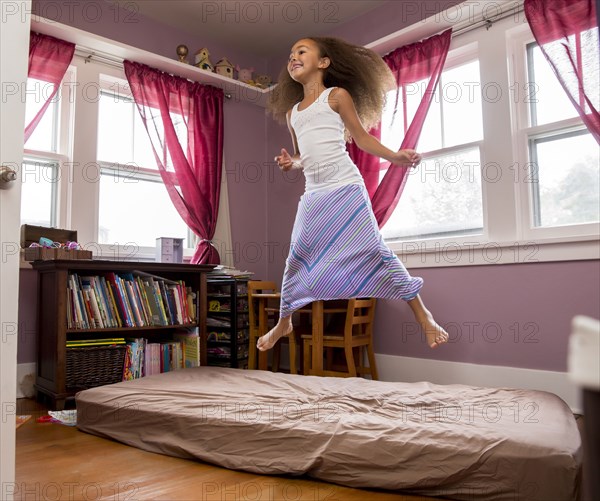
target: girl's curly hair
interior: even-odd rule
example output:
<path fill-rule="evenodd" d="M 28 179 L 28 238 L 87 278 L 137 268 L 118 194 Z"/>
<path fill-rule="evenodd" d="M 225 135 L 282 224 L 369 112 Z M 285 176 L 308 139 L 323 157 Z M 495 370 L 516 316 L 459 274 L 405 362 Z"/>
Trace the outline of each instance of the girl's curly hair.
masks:
<path fill-rule="evenodd" d="M 329 57 L 330 65 L 325 69 L 324 82 L 325 87 L 341 87 L 348 91 L 352 97 L 359 117 L 364 128 L 368 131 L 380 122 L 382 111 L 386 101 L 386 93 L 396 87 L 395 79 L 389 67 L 379 55 L 369 49 L 349 43 L 341 39 L 332 37 L 306 37 L 316 43 L 319 49 L 320 57 Z M 279 123 L 286 124 L 286 112 L 304 97 L 303 86 L 292 79 L 288 72 L 286 65 L 280 73 L 277 85 L 271 94 L 268 105 L 268 110 Z"/>

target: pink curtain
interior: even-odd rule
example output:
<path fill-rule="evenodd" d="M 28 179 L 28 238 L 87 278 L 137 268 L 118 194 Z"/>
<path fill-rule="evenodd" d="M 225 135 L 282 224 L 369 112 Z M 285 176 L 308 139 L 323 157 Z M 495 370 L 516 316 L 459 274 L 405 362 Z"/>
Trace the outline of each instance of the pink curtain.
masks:
<path fill-rule="evenodd" d="M 395 100 L 396 110 L 401 97 L 406 106 L 405 86 L 430 78 L 420 104 L 410 125 L 407 124 L 406 116 L 402 117 L 405 123 L 406 132 L 400 149 L 410 148 L 415 149 L 444 66 L 451 39 L 451 29 L 423 41 L 399 48 L 384 57 L 396 79 L 397 89 Z M 408 168 L 392 165 L 388 162 L 380 163 L 379 159 L 361 151 L 353 142 L 348 148 L 351 156 L 362 174 L 372 201 L 373 210 L 380 228 L 387 222 L 397 205 L 408 176 Z M 371 131 L 371 134 L 380 139 L 380 127 Z M 387 169 L 385 176 L 379 184 L 379 171 Z"/>
<path fill-rule="evenodd" d="M 173 203 L 184 221 L 200 239 L 192 260 L 194 264 L 219 264 L 220 260 L 218 252 L 211 242 L 215 231 L 218 213 L 222 166 L 223 136 L 223 90 L 170 75 L 138 63 L 124 61 L 125 72 L 137 107 L 150 138 L 161 176 Z"/>
<path fill-rule="evenodd" d="M 31 32 L 30 37 L 28 72 L 28 77 L 46 82 L 51 87 L 42 89 L 36 96 L 44 101 L 37 102 L 40 107 L 32 121 L 25 128 L 25 142 L 27 141 L 41 120 L 50 103 L 57 93 L 62 80 L 74 55 L 75 45 L 71 43 L 46 35 Z"/>
<path fill-rule="evenodd" d="M 550 64 L 559 81 L 587 127 L 600 145 L 600 124 L 599 103 L 600 99 L 599 74 L 599 50 L 598 27 L 595 2 L 591 0 L 525 0 L 524 7 L 527 20 L 541 51 Z"/>

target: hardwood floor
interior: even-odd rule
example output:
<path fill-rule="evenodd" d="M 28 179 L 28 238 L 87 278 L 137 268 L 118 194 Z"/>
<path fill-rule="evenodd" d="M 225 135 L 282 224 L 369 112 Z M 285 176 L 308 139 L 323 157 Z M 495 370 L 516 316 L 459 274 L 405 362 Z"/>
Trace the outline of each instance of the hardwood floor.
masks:
<path fill-rule="evenodd" d="M 15 500 L 43 500 L 91 500 L 132 501 L 137 500 L 268 501 L 347 501 L 413 501 L 433 499 L 385 492 L 355 489 L 320 482 L 305 478 L 263 476 L 230 470 L 198 462 L 150 453 L 112 441 L 100 438 L 79 431 L 75 428 L 52 423 L 37 423 L 35 419 L 47 413 L 43 407 L 30 400 L 19 400 L 17 414 L 30 414 L 34 417 L 21 426 L 16 432 L 16 475 Z"/>

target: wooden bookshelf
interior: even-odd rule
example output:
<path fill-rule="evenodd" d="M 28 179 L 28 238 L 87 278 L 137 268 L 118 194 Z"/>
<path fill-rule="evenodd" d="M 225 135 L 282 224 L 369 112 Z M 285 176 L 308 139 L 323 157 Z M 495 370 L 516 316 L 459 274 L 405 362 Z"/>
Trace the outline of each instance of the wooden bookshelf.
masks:
<path fill-rule="evenodd" d="M 206 355 L 207 335 L 206 326 L 207 304 L 207 292 L 206 275 L 215 266 L 146 262 L 123 262 L 91 260 L 56 260 L 52 261 L 34 261 L 31 266 L 39 273 L 38 290 L 37 367 L 35 388 L 37 392 L 38 398 L 49 397 L 54 408 L 63 409 L 66 399 L 74 397 L 77 390 L 67 388 L 65 375 L 67 355 L 66 341 L 76 336 L 103 337 L 126 337 L 129 332 L 136 337 L 143 333 L 156 339 L 167 339 L 170 331 L 184 327 L 198 328 L 201 346 L 201 365 L 206 365 L 207 361 Z M 102 275 L 109 272 L 120 273 L 129 273 L 139 271 L 163 277 L 172 280 L 182 280 L 198 293 L 196 322 L 182 325 L 131 327 L 115 327 L 87 329 L 67 329 L 67 302 L 68 278 L 71 273 L 94 275 Z"/>

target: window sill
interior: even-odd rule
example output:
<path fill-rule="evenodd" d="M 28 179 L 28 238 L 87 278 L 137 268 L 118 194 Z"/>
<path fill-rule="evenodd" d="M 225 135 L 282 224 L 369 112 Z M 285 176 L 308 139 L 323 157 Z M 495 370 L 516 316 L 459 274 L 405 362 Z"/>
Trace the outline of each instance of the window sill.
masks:
<path fill-rule="evenodd" d="M 156 252 L 154 247 L 140 247 L 129 245 L 122 245 L 94 244 L 92 245 L 84 245 L 82 248 L 93 251 L 93 259 L 101 260 L 114 261 L 149 262 L 156 262 Z M 195 249 L 184 249 L 183 264 L 189 264 Z"/>
<path fill-rule="evenodd" d="M 441 242 L 398 242 L 388 244 L 407 268 L 424 268 L 485 265 L 508 264 L 530 264 L 542 262 L 572 261 L 585 260 L 596 260 L 600 258 L 600 240 L 596 237 L 583 238 L 576 241 L 569 241 L 557 239 L 541 239 L 517 242 L 495 242 L 491 241 L 484 243 L 476 241 L 477 237 L 473 236 L 471 240 L 467 238 L 460 242 L 455 241 Z"/>

